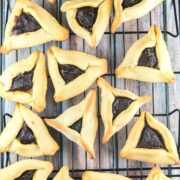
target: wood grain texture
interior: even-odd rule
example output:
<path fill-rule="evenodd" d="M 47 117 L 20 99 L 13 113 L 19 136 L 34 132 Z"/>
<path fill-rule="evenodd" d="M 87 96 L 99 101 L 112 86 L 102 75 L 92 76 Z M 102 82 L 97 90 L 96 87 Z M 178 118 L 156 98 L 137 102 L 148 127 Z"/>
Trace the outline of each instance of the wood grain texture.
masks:
<path fill-rule="evenodd" d="M 152 167 L 152 165 L 147 163 L 142 163 L 135 161 L 129 161 L 119 158 L 118 155 L 119 150 L 124 146 L 128 133 L 132 127 L 136 118 L 134 118 L 129 124 L 129 125 L 113 136 L 107 145 L 102 145 L 101 140 L 103 132 L 103 125 L 101 119 L 99 119 L 99 126 L 100 126 L 95 143 L 96 158 L 95 160 L 91 160 L 84 151 L 75 144 L 71 142 L 64 136 L 55 130 L 49 129 L 52 135 L 61 147 L 54 157 L 44 157 L 38 158 L 52 161 L 54 165 L 54 169 L 58 170 L 63 164 L 67 164 L 71 170 L 84 169 L 107 169 L 124 168 L 125 170 L 118 173 L 129 176 L 146 176 L 149 171 L 135 171 L 133 170 L 127 171 L 126 168 L 139 168 Z M 86 52 L 99 57 L 103 57 L 108 59 L 109 68 L 108 73 L 114 73 L 114 69 L 120 64 L 125 54 L 131 45 L 144 34 L 125 34 L 109 35 L 105 33 L 99 45 L 96 49 L 91 49 L 83 39 L 75 35 L 71 35 L 69 40 L 61 43 L 52 42 L 39 46 L 12 52 L 6 56 L 2 56 L 2 71 L 14 62 L 26 57 L 32 52 L 37 49 L 46 53 L 48 48 L 52 45 L 56 45 L 65 49 L 72 49 Z M 176 109 L 180 109 L 180 74 L 178 74 L 176 83 L 168 85 L 163 83 L 157 84 L 146 83 L 129 80 L 118 80 L 114 77 L 106 76 L 105 78 L 115 87 L 122 89 L 126 89 L 131 91 L 138 95 L 149 95 L 153 96 L 152 102 L 142 107 L 140 111 L 148 111 L 154 114 L 166 114 Z M 134 20 L 126 23 L 117 30 L 120 31 L 148 31 L 150 24 L 157 24 L 164 30 L 174 33 L 176 33 L 174 19 L 174 8 L 171 0 L 166 0 L 165 2 L 153 10 L 152 12 L 138 20 Z M 57 116 L 69 107 L 81 101 L 88 92 L 83 93 L 76 97 L 61 103 L 55 103 L 53 99 L 54 88 L 50 79 L 48 79 L 47 106 L 44 112 L 40 114 L 43 117 L 48 117 Z M 175 38 L 165 34 L 165 38 L 167 43 L 171 58 L 174 71 L 180 71 L 180 37 Z M 52 6 L 48 1 L 38 0 L 32 0 L 47 9 L 51 14 L 57 18 L 60 23 L 67 27 L 68 27 L 65 16 L 59 10 L 60 5 L 65 1 L 61 0 L 57 0 L 58 2 Z M 178 133 L 179 113 L 175 113 L 167 117 L 163 115 L 156 117 L 162 122 L 169 127 L 177 143 L 178 143 Z M 2 100 L 2 114 L 6 113 L 13 114 L 14 110 L 14 103 L 8 101 Z M 11 153 L 10 156 L 10 163 L 24 158 Z M 3 22 L 5 22 L 5 18 L 7 7 L 7 1 L 4 1 L 3 12 Z M 180 170 L 169 170 L 164 172 L 167 174 L 180 174 Z M 8 14 L 10 14 L 16 0 L 11 0 Z M 97 106 L 100 102 L 100 98 L 98 93 L 97 100 Z M 6 156 L 5 154 L 4 166 L 6 162 Z M 1 21 L 2 30 L 4 26 Z M 3 37 L 3 33 L 1 30 L 1 37 Z M 138 180 L 144 178 L 133 178 Z M 177 6 L 178 8 L 178 0 L 176 0 Z M 77 175 L 74 171 L 72 175 Z M 96 88 L 95 84 L 91 87 Z M 164 18 L 163 14 L 168 16 Z M 109 32 L 109 26 L 106 31 Z M 98 115 L 100 113 L 98 107 Z M 174 177 L 174 180 L 179 179 Z M 82 174 L 78 174 L 79 177 Z"/>

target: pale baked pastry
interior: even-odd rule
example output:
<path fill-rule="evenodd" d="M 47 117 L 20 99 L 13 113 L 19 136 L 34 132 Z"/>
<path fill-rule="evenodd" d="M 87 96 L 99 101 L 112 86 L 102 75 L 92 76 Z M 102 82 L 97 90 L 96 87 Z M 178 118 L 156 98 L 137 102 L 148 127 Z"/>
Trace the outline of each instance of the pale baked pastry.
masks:
<path fill-rule="evenodd" d="M 85 99 L 80 102 L 80 103 L 69 108 L 64 112 L 54 119 L 44 119 L 47 124 L 63 134 L 69 139 L 77 144 L 85 150 L 87 151 L 90 157 L 91 158 L 95 159 L 94 144 L 95 139 L 98 127 L 97 111 L 96 106 L 96 92 L 93 88 L 88 94 Z"/>
<path fill-rule="evenodd" d="M 38 51 L 34 51 L 30 56 L 25 59 L 23 59 L 9 66 L 3 73 L 0 77 L 0 97 L 4 98 L 8 100 L 24 104 L 27 104 L 31 106 L 38 112 L 40 112 L 44 110 L 46 106 L 46 100 L 47 82 L 46 65 L 45 58 L 44 54 Z"/>
<path fill-rule="evenodd" d="M 104 132 L 102 140 L 103 143 L 107 143 L 111 137 L 129 123 L 132 119 L 141 106 L 151 101 L 151 97 L 149 96 L 144 96 L 140 97 L 127 90 L 122 90 L 114 88 L 104 79 L 103 78 L 99 78 L 97 82 L 99 88 L 101 88 L 101 115 L 104 126 Z"/>
<path fill-rule="evenodd" d="M 33 3 L 29 0 L 17 0 L 14 8 L 6 26 L 4 43 L 3 44 L 1 48 L 0 46 L 0 52 L 6 54 L 10 52 L 12 50 L 23 48 L 30 47 L 42 44 L 51 41 L 55 40 L 58 41 L 62 41 L 68 39 L 69 33 L 69 31 L 60 25 L 58 21 L 48 12 L 37 4 Z"/>
<path fill-rule="evenodd" d="M 107 72 L 107 60 L 105 59 L 99 58 L 82 52 L 69 50 L 64 50 L 59 48 L 55 46 L 52 46 L 48 51 L 48 65 L 49 73 L 53 83 L 55 89 L 55 93 L 54 98 L 56 102 L 58 102 L 69 99 L 80 94 L 90 87 L 96 80 L 99 77 Z"/>
<path fill-rule="evenodd" d="M 53 179 L 54 180 L 73 180 L 69 175 L 69 171 L 68 166 L 63 166 L 57 174 Z"/>
<path fill-rule="evenodd" d="M 57 1 L 55 0 L 47 0 L 51 3 L 55 3 Z"/>
<path fill-rule="evenodd" d="M 50 135 L 42 119 L 36 114 L 29 109 L 24 106 L 20 104 L 17 104 L 16 107 L 13 117 L 8 121 L 8 123 L 2 132 L 0 136 L 0 152 L 7 152 L 5 151 L 13 152 L 20 155 L 28 157 L 36 157 L 44 155 L 54 155 L 57 150 L 60 149 L 58 145 Z"/>
<path fill-rule="evenodd" d="M 179 158 L 176 145 L 172 135 L 171 134 L 167 127 L 159 121 L 154 118 L 149 112 L 142 112 L 141 115 L 136 122 L 131 130 L 125 145 L 121 151 L 120 152 L 120 156 L 127 159 L 136 160 L 157 164 L 180 164 Z"/>
<path fill-rule="evenodd" d="M 147 34 L 135 42 L 128 51 L 125 57 L 120 66 L 116 68 L 116 76 L 119 78 L 123 78 L 136 80 L 148 82 L 165 82 L 170 83 L 175 82 L 176 78 L 174 74 L 172 69 L 170 57 L 164 40 L 160 30 L 158 26 L 151 26 L 149 30 L 148 34 Z"/>
<path fill-rule="evenodd" d="M 68 0 L 70 1 L 66 1 L 61 7 L 61 11 L 66 13 L 66 17 L 69 25 L 72 31 L 79 36 L 86 40 L 89 45 L 94 48 L 97 46 L 106 30 L 107 26 L 108 26 L 112 8 L 112 0 Z"/>
<path fill-rule="evenodd" d="M 52 163 L 48 161 L 44 161 L 32 159 L 27 159 L 29 160 L 22 160 L 18 162 L 16 162 L 5 168 L 1 169 L 0 170 L 0 179 L 3 180 L 31 180 L 29 179 L 36 180 L 47 180 L 48 176 L 49 176 L 53 169 L 53 167 Z"/>
<path fill-rule="evenodd" d="M 89 171 L 85 171 L 87 172 L 84 172 L 82 176 L 82 180 L 130 180 L 129 178 L 122 176 L 118 174 L 107 173 L 97 172 Z"/>
<path fill-rule="evenodd" d="M 171 179 L 164 175 L 160 168 L 161 167 L 156 166 L 154 167 L 153 167 L 148 176 L 146 180 L 171 180 Z"/>
<path fill-rule="evenodd" d="M 122 23 L 125 22 L 135 19 L 137 19 L 147 14 L 148 13 L 159 4 L 165 0 L 114 0 L 114 5 L 115 13 L 113 21 L 111 27 L 111 32 L 113 32 L 114 33 L 119 26 L 121 26 Z"/>

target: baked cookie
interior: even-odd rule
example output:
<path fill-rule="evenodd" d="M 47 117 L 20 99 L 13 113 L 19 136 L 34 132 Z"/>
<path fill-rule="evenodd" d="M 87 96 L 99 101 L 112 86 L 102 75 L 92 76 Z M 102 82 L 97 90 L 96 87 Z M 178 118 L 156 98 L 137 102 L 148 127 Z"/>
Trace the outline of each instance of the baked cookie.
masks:
<path fill-rule="evenodd" d="M 0 77 L 0 97 L 4 98 L 8 100 L 24 104 L 27 104 L 31 106 L 38 112 L 40 112 L 44 110 L 46 106 L 46 100 L 47 82 L 46 65 L 45 58 L 44 54 L 38 51 L 35 51 L 27 58 L 14 63 L 7 68 Z"/>
<path fill-rule="evenodd" d="M 112 0 L 68 0 L 70 1 L 66 1 L 61 7 L 61 11 L 66 13 L 66 17 L 69 25 L 73 32 L 79 36 L 86 40 L 89 45 L 94 48 L 97 46 L 106 30 L 107 26 L 108 26 L 112 8 Z"/>
<path fill-rule="evenodd" d="M 57 1 L 55 0 L 47 0 L 51 3 L 55 3 Z"/>
<path fill-rule="evenodd" d="M 116 68 L 116 76 L 119 78 L 123 78 L 136 80 L 148 82 L 165 82 L 170 83 L 175 82 L 176 78 L 174 74 L 172 69 L 170 57 L 164 40 L 160 30 L 158 26 L 151 26 L 149 30 L 148 34 L 147 34 L 135 42 L 132 46 L 128 51 L 125 57 L 120 66 Z"/>
<path fill-rule="evenodd" d="M 47 180 L 47 179 L 49 175 L 52 171 L 53 170 L 53 166 L 51 162 L 47 161 L 36 160 L 34 159 L 30 159 L 28 160 L 22 160 L 11 165 L 5 168 L 1 169 L 0 170 L 0 179 L 3 180 L 31 180 L 29 179 L 38 180 Z"/>
<path fill-rule="evenodd" d="M 94 144 L 95 139 L 98 127 L 97 111 L 96 106 L 96 92 L 93 88 L 88 94 L 85 99 L 78 104 L 71 107 L 64 112 L 56 118 L 54 119 L 45 119 L 45 122 L 51 127 L 52 127 L 63 134 L 69 139 L 77 144 L 85 150 L 87 151 L 90 157 L 91 158 L 95 159 Z"/>
<path fill-rule="evenodd" d="M 119 26 L 121 26 L 122 23 L 125 22 L 135 19 L 137 19 L 147 14 L 148 13 L 159 4 L 165 0 L 114 0 L 114 5 L 115 13 L 113 21 L 111 27 L 111 32 L 114 33 Z"/>
<path fill-rule="evenodd" d="M 171 180 L 171 179 L 164 175 L 160 168 L 161 167 L 154 166 L 156 167 L 153 167 L 151 171 L 150 172 L 150 173 L 147 178 L 146 180 Z"/>
<path fill-rule="evenodd" d="M 103 143 L 107 143 L 111 137 L 129 123 L 141 106 L 151 101 L 151 97 L 150 96 L 146 96 L 140 97 L 130 92 L 131 91 L 117 89 L 112 87 L 105 79 L 101 78 L 99 78 L 97 82 L 99 88 L 101 88 L 101 115 L 104 126 L 104 132 L 102 141 Z"/>
<path fill-rule="evenodd" d="M 45 155 L 54 155 L 55 153 L 59 148 L 58 144 L 56 143 L 50 135 L 45 125 L 40 117 L 29 109 L 24 106 L 20 104 L 17 104 L 16 107 L 13 117 L 8 121 L 8 123 L 4 129 L 0 136 L 0 152 L 7 152 L 5 151 L 13 152 L 20 155 L 30 157 L 35 157 Z"/>
<path fill-rule="evenodd" d="M 73 180 L 69 175 L 69 170 L 67 166 L 63 166 L 57 174 L 53 179 L 54 180 Z"/>
<path fill-rule="evenodd" d="M 82 180 L 130 180 L 129 178 L 122 176 L 118 174 L 107 173 L 95 172 L 91 171 L 87 171 L 85 172 L 84 172 L 82 176 Z"/>
<path fill-rule="evenodd" d="M 48 12 L 37 4 L 33 3 L 29 0 L 17 0 L 15 6 L 9 19 L 6 27 L 5 34 L 5 39 L 3 44 L 0 48 L 0 52 L 4 54 L 8 53 L 12 50 L 23 48 L 30 47 L 42 44 L 51 41 L 55 40 L 58 41 L 62 41 L 68 39 L 69 33 L 69 31 L 60 25 L 58 21 Z"/>
<path fill-rule="evenodd" d="M 174 139 L 167 127 L 159 121 L 154 118 L 149 112 L 143 112 L 131 130 L 126 143 L 120 153 L 120 156 L 127 159 L 137 160 L 156 164 L 180 164 L 180 163 L 176 146 Z"/>
<path fill-rule="evenodd" d="M 107 72 L 107 61 L 106 59 L 98 58 L 94 56 L 81 52 L 69 50 L 63 50 L 57 47 L 53 46 L 48 50 L 48 63 L 49 73 L 53 83 L 55 89 L 55 93 L 54 98 L 56 102 L 58 102 L 69 99 L 80 94 L 90 87 L 96 80 L 99 77 Z"/>

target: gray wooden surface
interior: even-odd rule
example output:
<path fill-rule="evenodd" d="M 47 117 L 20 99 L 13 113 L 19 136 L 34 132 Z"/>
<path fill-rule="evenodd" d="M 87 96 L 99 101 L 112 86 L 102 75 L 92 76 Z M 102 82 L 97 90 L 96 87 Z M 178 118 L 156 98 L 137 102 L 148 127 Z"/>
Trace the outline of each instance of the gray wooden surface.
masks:
<path fill-rule="evenodd" d="M 85 152 L 54 130 L 50 130 L 53 136 L 61 146 L 61 150 L 53 157 L 42 157 L 39 159 L 44 159 L 52 161 L 56 170 L 64 164 L 68 164 L 70 169 L 91 169 L 98 168 L 102 169 L 115 168 L 132 168 L 151 167 L 152 165 L 135 161 L 127 161 L 118 157 L 117 155 L 119 151 L 124 145 L 127 135 L 135 120 L 132 120 L 130 124 L 119 132 L 111 139 L 107 145 L 102 145 L 100 141 L 103 133 L 103 127 L 100 119 L 100 129 L 95 143 L 96 153 L 96 160 L 90 160 Z M 109 67 L 109 72 L 114 72 L 114 68 L 120 63 L 125 53 L 128 49 L 142 34 L 126 34 L 124 35 L 120 34 L 115 36 L 105 34 L 97 49 L 92 49 L 79 37 L 72 35 L 69 40 L 62 43 L 53 42 L 36 47 L 11 52 L 9 55 L 3 56 L 2 68 L 4 69 L 14 62 L 26 57 L 33 51 L 36 49 L 46 52 L 49 47 L 53 44 L 58 45 L 65 49 L 71 49 L 83 51 L 102 57 L 106 57 L 108 59 Z M 163 114 L 158 119 L 167 125 L 169 123 L 171 131 L 177 143 L 178 141 L 178 113 L 175 113 L 169 117 L 169 121 L 164 114 L 178 108 L 180 109 L 180 75 L 177 75 L 177 82 L 171 85 L 159 84 L 152 84 L 128 80 L 117 80 L 113 77 L 107 77 L 108 80 L 115 86 L 122 89 L 127 89 L 139 95 L 153 95 L 153 102 L 144 106 L 141 110 L 145 110 L 155 114 Z M 163 16 L 163 5 L 158 6 L 152 13 L 145 16 L 138 20 L 134 20 L 123 25 L 119 30 L 130 31 L 142 30 L 147 31 L 151 23 L 152 24 L 158 24 L 162 29 L 167 26 L 168 31 L 175 33 L 174 12 L 172 4 L 172 0 L 166 0 L 164 7 L 164 11 L 166 8 L 167 14 L 167 20 L 165 23 Z M 46 110 L 40 115 L 48 117 L 58 115 L 68 107 L 79 102 L 79 101 L 83 99 L 86 93 L 60 104 L 56 104 L 53 100 L 53 89 L 52 84 L 49 80 L 47 100 L 48 104 Z M 174 71 L 180 71 L 180 38 L 174 38 L 169 35 L 165 36 L 172 61 Z M 47 9 L 52 15 L 56 16 L 63 25 L 67 26 L 64 13 L 62 16 L 59 11 L 60 1 L 55 5 L 50 5 L 47 1 L 39 0 L 32 0 Z M 3 113 L 8 113 L 13 114 L 14 108 L 14 103 L 3 100 Z M 148 171 L 122 171 L 118 173 L 123 175 L 134 176 L 146 175 Z M 23 159 L 23 157 L 16 156 L 15 154 L 10 154 L 11 163 L 18 160 Z M 168 173 L 176 174 L 180 174 L 180 170 L 173 170 Z M 9 14 L 14 5 L 15 0 L 11 0 Z M 7 2 L 4 6 L 4 15 L 6 12 Z M 180 178 L 172 178 L 176 180 Z"/>

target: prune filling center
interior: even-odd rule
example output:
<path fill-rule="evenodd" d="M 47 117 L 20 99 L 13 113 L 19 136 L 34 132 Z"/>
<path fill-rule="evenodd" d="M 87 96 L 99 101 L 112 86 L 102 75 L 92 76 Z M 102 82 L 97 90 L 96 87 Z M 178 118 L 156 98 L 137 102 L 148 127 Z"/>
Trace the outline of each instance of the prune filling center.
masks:
<path fill-rule="evenodd" d="M 129 7 L 131 7 L 141 2 L 143 0 L 123 0 L 122 6 L 124 10 L 125 9 Z"/>
<path fill-rule="evenodd" d="M 13 79 L 12 85 L 10 91 L 18 91 L 16 90 L 22 91 L 26 91 L 32 89 L 33 83 L 32 81 L 33 75 L 34 72 L 32 71 L 28 72 L 26 72 L 22 74 L 19 75 Z"/>
<path fill-rule="evenodd" d="M 37 20 L 34 17 L 27 13 L 22 12 L 20 16 L 18 17 L 17 18 L 16 23 L 12 30 L 12 34 L 17 35 L 22 34 L 28 32 L 33 32 L 39 30 L 41 27 Z"/>
<path fill-rule="evenodd" d="M 62 77 L 66 83 L 67 84 L 72 81 L 85 72 L 86 71 L 84 71 L 73 65 L 66 64 L 64 65 L 59 65 L 59 70 Z"/>
<path fill-rule="evenodd" d="M 142 66 L 149 67 L 156 69 L 158 69 L 158 59 L 157 59 L 155 47 L 151 48 L 146 48 L 142 53 L 140 57 L 138 62 L 138 66 Z"/>
<path fill-rule="evenodd" d="M 70 128 L 77 131 L 79 134 L 81 132 L 82 126 L 82 118 L 80 119 L 74 123 L 70 126 L 68 127 Z"/>
<path fill-rule="evenodd" d="M 33 144 L 31 143 L 37 144 L 36 139 L 32 131 L 27 125 L 28 124 L 24 123 L 22 128 L 19 133 L 18 132 L 17 139 L 23 144 Z"/>
<path fill-rule="evenodd" d="M 123 111 L 127 109 L 133 101 L 133 100 L 126 97 L 115 97 L 115 99 L 112 105 L 113 120 Z"/>
<path fill-rule="evenodd" d="M 154 129 L 149 126 L 147 122 L 146 123 L 146 124 L 142 132 L 140 139 L 138 143 L 137 148 L 141 148 L 154 149 L 163 149 L 167 150 L 166 149 L 163 138 L 162 138 L 161 134 Z"/>
<path fill-rule="evenodd" d="M 33 176 L 35 172 L 35 170 L 29 170 L 27 171 L 26 171 L 19 177 L 14 180 L 33 180 Z"/>
<path fill-rule="evenodd" d="M 98 8 L 88 7 L 84 7 L 80 8 L 77 10 L 76 19 L 80 26 L 81 26 L 90 32 L 92 32 L 92 28 L 97 18 Z"/>

